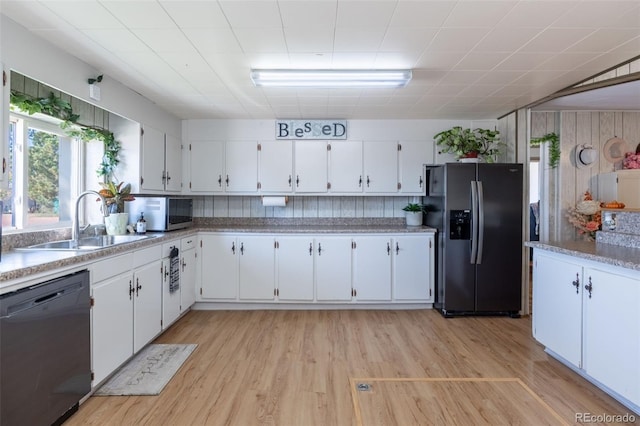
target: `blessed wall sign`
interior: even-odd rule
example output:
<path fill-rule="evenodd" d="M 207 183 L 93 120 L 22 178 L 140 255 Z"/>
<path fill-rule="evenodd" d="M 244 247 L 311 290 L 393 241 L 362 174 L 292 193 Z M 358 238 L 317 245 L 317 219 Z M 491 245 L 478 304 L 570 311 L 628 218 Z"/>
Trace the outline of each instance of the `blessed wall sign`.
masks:
<path fill-rule="evenodd" d="M 346 120 L 276 120 L 276 139 L 314 139 L 337 140 L 343 140 L 347 139 L 347 124 Z"/>

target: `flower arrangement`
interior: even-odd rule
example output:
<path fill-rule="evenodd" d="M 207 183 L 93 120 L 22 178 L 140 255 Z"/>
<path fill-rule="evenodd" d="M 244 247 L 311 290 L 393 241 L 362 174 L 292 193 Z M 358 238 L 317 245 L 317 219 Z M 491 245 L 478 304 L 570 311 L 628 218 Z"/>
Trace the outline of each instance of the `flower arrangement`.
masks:
<path fill-rule="evenodd" d="M 566 216 L 568 220 L 587 241 L 595 241 L 596 231 L 601 230 L 601 221 L 600 202 L 593 199 L 590 192 L 586 191 L 583 196 L 583 200 L 577 203 L 575 207 L 569 207 L 568 211 Z"/>
<path fill-rule="evenodd" d="M 623 160 L 623 169 L 640 169 L 640 153 L 627 152 L 626 154 L 625 152 L 625 157 Z"/>

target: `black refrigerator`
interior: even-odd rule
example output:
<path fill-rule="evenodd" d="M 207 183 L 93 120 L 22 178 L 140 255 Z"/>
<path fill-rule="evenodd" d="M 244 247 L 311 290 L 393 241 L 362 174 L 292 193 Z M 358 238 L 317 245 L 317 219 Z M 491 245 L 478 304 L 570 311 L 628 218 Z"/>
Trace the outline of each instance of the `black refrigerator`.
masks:
<path fill-rule="evenodd" d="M 494 163 L 448 163 L 440 166 L 427 166 L 427 178 L 426 193 L 423 201 L 427 209 L 425 224 L 438 230 L 436 257 L 436 299 L 434 305 L 446 317 L 462 315 L 508 315 L 517 317 L 521 308 L 521 290 L 523 250 L 523 169 L 521 164 Z"/>

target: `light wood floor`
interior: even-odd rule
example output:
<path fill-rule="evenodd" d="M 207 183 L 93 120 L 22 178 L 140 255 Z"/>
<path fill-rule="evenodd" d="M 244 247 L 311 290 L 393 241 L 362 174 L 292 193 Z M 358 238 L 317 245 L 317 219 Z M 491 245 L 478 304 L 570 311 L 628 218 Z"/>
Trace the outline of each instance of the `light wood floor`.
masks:
<path fill-rule="evenodd" d="M 613 414 L 630 413 L 627 409 L 547 355 L 531 336 L 530 318 L 513 319 L 477 317 L 445 319 L 435 310 L 398 311 L 345 310 L 341 311 L 191 311 L 157 339 L 155 343 L 198 343 L 198 347 L 159 396 L 117 397 L 90 397 L 65 425 L 316 425 L 358 425 L 351 392 L 350 378 L 517 378 L 566 423 L 574 424 L 576 413 Z M 449 407 L 440 407 L 440 411 L 452 416 L 434 418 L 433 424 L 464 424 Z M 445 405 L 451 395 L 444 394 L 434 400 Z M 375 424 L 394 424 L 378 419 Z M 535 419 L 531 419 L 531 425 L 541 424 Z M 512 406 L 516 409 L 518 401 L 514 399 Z"/>

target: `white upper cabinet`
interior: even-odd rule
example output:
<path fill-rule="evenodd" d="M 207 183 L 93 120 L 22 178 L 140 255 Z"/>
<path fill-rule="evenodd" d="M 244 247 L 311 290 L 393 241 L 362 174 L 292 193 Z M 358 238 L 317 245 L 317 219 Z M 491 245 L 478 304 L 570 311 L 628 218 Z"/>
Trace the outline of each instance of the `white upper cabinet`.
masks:
<path fill-rule="evenodd" d="M 312 193 L 327 192 L 328 173 L 327 168 L 327 142 L 315 140 L 304 140 L 295 142 L 295 165 L 294 188 L 296 193 Z"/>
<path fill-rule="evenodd" d="M 182 190 L 182 184 L 181 180 L 182 176 L 182 143 L 180 139 L 171 135 L 167 134 L 165 138 L 165 191 L 178 192 Z"/>
<path fill-rule="evenodd" d="M 161 131 L 152 127 L 144 125 L 141 132 L 141 144 L 139 164 L 140 164 L 140 171 L 139 175 L 140 191 L 163 192 L 165 191 L 174 193 L 182 191 L 182 143 L 180 139 L 170 135 L 166 135 Z M 134 163 L 128 160 L 127 168 L 136 167 Z"/>
<path fill-rule="evenodd" d="M 256 193 L 258 188 L 258 154 L 256 141 L 227 141 L 225 145 L 225 160 L 226 171 L 224 180 L 225 192 L 252 193 Z"/>
<path fill-rule="evenodd" d="M 374 141 L 368 142 L 364 141 L 364 191 L 368 193 L 398 193 L 398 143 L 395 141 Z"/>
<path fill-rule="evenodd" d="M 189 192 L 196 193 L 204 192 L 213 193 L 219 193 L 224 192 L 225 188 L 224 175 L 225 177 L 224 163 L 225 141 L 207 141 L 192 141 L 189 145 Z"/>
<path fill-rule="evenodd" d="M 417 130 L 401 132 L 400 140 L 393 138 L 391 129 L 376 132 L 372 130 L 353 132 L 359 136 L 357 140 L 272 139 L 269 131 L 261 126 L 254 128 L 238 123 L 228 129 L 223 129 L 195 122 L 185 133 L 189 139 L 184 151 L 188 156 L 183 162 L 185 182 L 183 186 L 186 193 L 201 194 L 205 193 L 212 194 L 222 193 L 254 195 L 267 194 L 296 195 L 423 195 L 425 183 L 424 164 L 435 164 L 433 142 L 427 139 L 418 139 L 420 134 Z M 237 134 L 246 138 L 224 139 Z M 360 134 L 369 135 L 372 139 L 360 138 Z"/>
<path fill-rule="evenodd" d="M 361 193 L 363 189 L 363 148 L 362 141 L 336 141 L 331 143 L 331 148 L 329 152 L 329 172 L 330 192 L 335 193 Z"/>
<path fill-rule="evenodd" d="M 292 145 L 292 141 L 288 140 L 278 140 L 276 141 L 266 141 L 260 142 L 260 149 L 259 154 L 260 160 L 259 164 L 260 172 L 260 187 L 262 192 L 291 192 L 293 187 L 292 174 L 293 160 Z"/>
<path fill-rule="evenodd" d="M 399 149 L 398 153 L 399 157 L 400 179 L 400 192 L 406 194 L 424 195 L 425 181 L 425 169 L 424 164 L 433 164 L 433 147 L 425 141 L 404 141 L 399 143 Z"/>
<path fill-rule="evenodd" d="M 141 171 L 140 178 L 141 190 L 160 191 L 164 191 L 165 173 L 164 163 L 165 161 L 165 136 L 163 132 L 152 127 L 147 126 L 143 126 L 141 140 Z"/>

